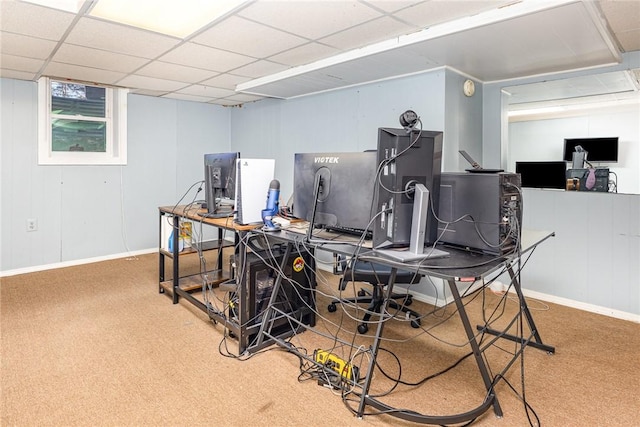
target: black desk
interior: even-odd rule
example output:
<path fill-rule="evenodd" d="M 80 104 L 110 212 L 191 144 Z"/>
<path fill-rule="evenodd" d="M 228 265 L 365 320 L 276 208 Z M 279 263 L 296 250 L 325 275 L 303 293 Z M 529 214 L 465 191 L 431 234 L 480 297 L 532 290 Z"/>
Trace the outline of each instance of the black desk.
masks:
<path fill-rule="evenodd" d="M 514 266 L 520 262 L 521 257 L 534 249 L 540 244 L 555 234 L 555 233 L 524 230 L 522 234 L 521 250 L 517 253 L 499 257 L 450 248 L 441 248 L 450 253 L 450 257 L 416 262 L 400 263 L 377 255 L 375 251 L 350 244 L 340 244 L 327 240 L 316 239 L 311 243 L 304 243 L 315 248 L 349 256 L 357 255 L 360 259 L 392 266 L 392 273 L 386 290 L 385 304 L 381 312 L 386 312 L 389 297 L 393 291 L 394 279 L 398 268 L 417 272 L 424 275 L 440 278 L 447 282 L 450 289 L 479 371 L 487 391 L 486 397 L 480 405 L 466 413 L 444 416 L 436 416 L 420 414 L 412 411 L 397 410 L 368 395 L 385 322 L 379 321 L 371 349 L 371 358 L 367 375 L 362 386 L 361 398 L 357 413 L 359 417 L 363 416 L 366 406 L 370 405 L 393 416 L 414 422 L 433 424 L 456 424 L 472 420 L 485 412 L 493 405 L 495 416 L 503 416 L 494 388 L 494 384 L 482 354 L 495 341 L 502 338 L 518 342 L 522 345 L 502 372 L 506 372 L 520 355 L 526 346 L 530 346 L 554 353 L 554 347 L 544 344 L 537 329 L 522 292 L 518 276 L 514 271 Z M 518 297 L 520 310 L 512 322 L 523 315 L 531 334 L 528 338 L 510 335 L 503 331 L 496 331 L 483 324 L 474 328 L 471 324 L 458 289 L 458 282 L 480 280 L 501 269 L 506 269 L 511 278 L 513 287 Z M 297 232 L 284 230 L 278 232 L 262 234 L 270 241 L 288 243 L 289 249 L 305 242 L 305 236 Z M 269 334 L 271 317 L 285 315 L 274 308 L 269 308 L 264 317 L 260 333 L 279 344 L 291 349 L 290 345 L 274 337 Z M 496 337 L 481 347 L 477 338 L 476 329 Z"/>

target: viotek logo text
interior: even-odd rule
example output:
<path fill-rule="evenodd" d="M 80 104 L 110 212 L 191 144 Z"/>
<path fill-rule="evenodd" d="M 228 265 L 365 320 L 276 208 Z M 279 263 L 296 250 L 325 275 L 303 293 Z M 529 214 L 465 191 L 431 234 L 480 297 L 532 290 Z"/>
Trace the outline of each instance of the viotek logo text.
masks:
<path fill-rule="evenodd" d="M 338 163 L 339 161 L 339 157 L 315 157 L 314 159 L 314 163 Z"/>

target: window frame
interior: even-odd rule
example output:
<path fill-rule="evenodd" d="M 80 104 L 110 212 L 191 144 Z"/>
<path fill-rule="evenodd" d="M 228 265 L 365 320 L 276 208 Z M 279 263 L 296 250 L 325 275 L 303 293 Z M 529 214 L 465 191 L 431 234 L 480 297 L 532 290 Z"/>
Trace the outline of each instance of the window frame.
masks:
<path fill-rule="evenodd" d="M 127 99 L 128 89 L 111 87 L 103 85 L 45 77 L 41 77 L 38 82 L 38 165 L 127 165 Z M 89 116 L 52 114 L 51 109 L 52 102 L 51 85 L 51 80 L 63 83 L 76 83 L 105 89 L 105 118 L 98 118 Z M 63 151 L 52 151 L 52 119 L 64 119 L 106 122 L 105 139 L 106 137 L 105 152 Z"/>

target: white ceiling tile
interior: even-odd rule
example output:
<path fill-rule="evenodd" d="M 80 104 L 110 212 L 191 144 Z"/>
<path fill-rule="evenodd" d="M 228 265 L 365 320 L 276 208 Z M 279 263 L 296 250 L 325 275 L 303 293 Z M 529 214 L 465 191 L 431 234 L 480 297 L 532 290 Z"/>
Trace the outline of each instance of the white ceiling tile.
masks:
<path fill-rule="evenodd" d="M 367 0 L 363 2 L 383 11 L 387 13 L 392 13 L 397 11 L 420 3 L 424 3 L 424 0 L 385 0 L 381 1 L 377 0 Z"/>
<path fill-rule="evenodd" d="M 53 41 L 22 35 L 5 32 L 4 31 L 0 33 L 0 50 L 2 53 L 38 59 L 47 59 L 57 44 Z"/>
<path fill-rule="evenodd" d="M 625 52 L 630 52 L 640 50 L 640 29 L 638 30 L 632 30 L 619 33 L 617 38 Z"/>
<path fill-rule="evenodd" d="M 236 85 L 240 83 L 245 82 L 251 79 L 250 77 L 236 75 L 228 73 L 223 73 L 225 74 L 220 74 L 210 79 L 206 80 L 200 83 L 209 86 L 227 88 L 235 88 Z"/>
<path fill-rule="evenodd" d="M 608 22 L 615 31 L 627 31 L 636 29 L 640 29 L 640 2 L 636 0 L 617 1 L 608 0 L 599 2 L 607 17 Z"/>
<path fill-rule="evenodd" d="M 227 97 L 236 93 L 232 90 L 214 87 L 197 84 L 181 89 L 177 91 L 179 93 L 204 97 L 211 98 L 209 99 Z"/>
<path fill-rule="evenodd" d="M 80 19 L 68 36 L 65 42 L 83 46 L 147 58 L 155 58 L 178 44 L 181 40 L 174 38 L 143 30 L 90 18 L 85 17 Z"/>
<path fill-rule="evenodd" d="M 340 51 L 332 47 L 317 43 L 313 42 L 288 50 L 279 54 L 269 57 L 270 60 L 283 64 L 291 66 L 296 66 L 305 64 L 331 56 L 340 53 Z"/>
<path fill-rule="evenodd" d="M 389 17 L 382 17 L 377 19 L 329 36 L 320 40 L 321 42 L 345 51 L 362 47 L 416 31 L 416 27 L 411 26 Z"/>
<path fill-rule="evenodd" d="M 130 93 L 132 93 L 138 95 L 143 95 L 148 96 L 159 97 L 167 93 L 167 91 L 161 91 L 146 89 L 142 89 L 132 88 L 134 89 L 130 89 Z"/>
<path fill-rule="evenodd" d="M 22 80 L 35 80 L 36 76 L 35 73 L 31 73 L 23 71 L 10 70 L 2 68 L 0 68 L 0 77 L 4 78 L 8 78 Z"/>
<path fill-rule="evenodd" d="M 148 62 L 148 59 L 101 50 L 64 43 L 58 50 L 53 58 L 54 61 L 64 63 L 87 66 L 94 68 L 99 68 L 107 70 L 128 73 L 132 72 Z"/>
<path fill-rule="evenodd" d="M 30 73 L 37 73 L 44 64 L 44 60 L 41 60 L 10 55 L 2 53 L 0 56 L 0 66 L 4 69 L 19 70 L 24 71 Z"/>
<path fill-rule="evenodd" d="M 381 13 L 361 3 L 351 0 L 331 1 L 266 1 L 256 2 L 239 12 L 241 16 L 311 39 L 317 39 L 381 16 Z"/>
<path fill-rule="evenodd" d="M 154 61 L 138 70 L 136 74 L 152 77 L 191 83 L 196 83 L 211 77 L 217 73 L 214 71 L 206 70 L 170 63 L 158 61 Z"/>
<path fill-rule="evenodd" d="M 282 71 L 290 67 L 284 65 L 265 60 L 260 60 L 239 68 L 233 70 L 233 73 L 236 74 L 254 78 L 256 78 L 271 74 Z"/>
<path fill-rule="evenodd" d="M 166 94 L 162 95 L 163 98 L 166 98 L 182 100 L 199 102 L 206 103 L 211 101 L 216 98 L 212 98 L 185 94 L 177 92 L 171 92 Z"/>
<path fill-rule="evenodd" d="M 209 104 L 213 104 L 222 106 L 227 107 L 232 107 L 237 106 L 242 103 L 236 101 L 230 100 L 222 98 L 223 99 L 216 99 L 209 102 Z"/>
<path fill-rule="evenodd" d="M 46 76 L 91 82 L 111 85 L 124 76 L 124 74 L 116 72 L 105 70 L 55 62 L 50 62 L 45 69 L 42 74 Z"/>
<path fill-rule="evenodd" d="M 225 98 L 223 99 L 239 102 L 250 102 L 262 99 L 265 97 L 255 95 L 238 93 L 238 94 L 233 95 Z"/>
<path fill-rule="evenodd" d="M 189 64 L 198 68 L 220 72 L 226 72 L 254 61 L 256 59 L 242 55 L 193 43 L 185 43 L 159 58 L 160 60 L 178 64 Z"/>
<path fill-rule="evenodd" d="M 52 40 L 58 40 L 65 32 L 74 19 L 75 15 L 70 13 L 26 3 L 20 2 L 2 0 L 0 3 L 0 27 L 4 31 Z"/>
<path fill-rule="evenodd" d="M 241 18 L 232 16 L 192 39 L 193 42 L 238 53 L 256 58 L 264 58 L 287 49 L 304 44 L 308 40 Z"/>
<path fill-rule="evenodd" d="M 394 16 L 418 27 L 425 28 L 448 21 L 468 16 L 475 15 L 484 11 L 495 9 L 502 6 L 515 3 L 513 0 L 495 0 L 491 1 L 479 0 L 461 0 L 457 1 L 432 1 L 422 2 L 408 8 L 402 10 L 394 14 Z"/>
<path fill-rule="evenodd" d="M 129 75 L 118 81 L 118 85 L 126 87 L 146 89 L 148 90 L 169 92 L 180 89 L 188 85 L 188 83 L 143 76 L 137 75 Z"/>

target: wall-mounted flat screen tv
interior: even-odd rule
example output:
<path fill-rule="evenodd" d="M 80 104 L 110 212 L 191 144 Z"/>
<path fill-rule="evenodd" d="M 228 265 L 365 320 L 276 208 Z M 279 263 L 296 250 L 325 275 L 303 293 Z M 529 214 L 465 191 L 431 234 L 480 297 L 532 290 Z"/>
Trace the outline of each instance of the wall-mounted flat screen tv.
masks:
<path fill-rule="evenodd" d="M 587 161 L 592 162 L 604 162 L 609 163 L 618 161 L 618 137 L 598 137 L 594 138 L 566 138 L 564 141 L 564 152 L 563 157 L 564 161 L 572 161 L 572 156 L 575 151 L 577 146 L 581 146 L 587 153 Z"/>

